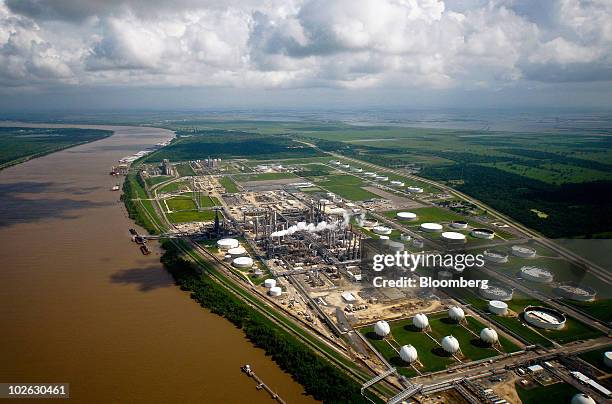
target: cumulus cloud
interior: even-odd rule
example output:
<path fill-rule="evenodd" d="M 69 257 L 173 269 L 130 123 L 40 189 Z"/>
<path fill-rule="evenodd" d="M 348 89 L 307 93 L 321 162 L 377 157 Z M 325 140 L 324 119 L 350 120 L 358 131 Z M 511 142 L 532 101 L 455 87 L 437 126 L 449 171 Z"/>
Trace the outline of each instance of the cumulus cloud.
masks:
<path fill-rule="evenodd" d="M 181 0 L 170 2 L 159 0 L 0 0 L 0 82 L 2 86 L 93 85 L 169 86 L 275 88 L 341 87 L 346 88 L 473 88 L 509 86 L 526 81 L 549 82 L 610 80 L 612 65 L 612 2 L 605 0 L 544 0 L 540 2 L 521 0 L 325 0 L 211 1 Z"/>

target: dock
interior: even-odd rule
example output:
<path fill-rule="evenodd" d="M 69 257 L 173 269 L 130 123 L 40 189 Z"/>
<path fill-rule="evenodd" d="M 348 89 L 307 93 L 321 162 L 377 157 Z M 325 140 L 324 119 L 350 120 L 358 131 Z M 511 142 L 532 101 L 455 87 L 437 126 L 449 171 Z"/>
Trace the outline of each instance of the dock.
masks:
<path fill-rule="evenodd" d="M 267 391 L 273 399 L 282 404 L 286 404 L 284 400 L 259 378 L 254 372 L 251 368 L 250 365 L 247 364 L 241 367 L 241 369 L 246 375 L 254 379 L 257 383 L 256 389 L 260 390 L 263 389 Z"/>

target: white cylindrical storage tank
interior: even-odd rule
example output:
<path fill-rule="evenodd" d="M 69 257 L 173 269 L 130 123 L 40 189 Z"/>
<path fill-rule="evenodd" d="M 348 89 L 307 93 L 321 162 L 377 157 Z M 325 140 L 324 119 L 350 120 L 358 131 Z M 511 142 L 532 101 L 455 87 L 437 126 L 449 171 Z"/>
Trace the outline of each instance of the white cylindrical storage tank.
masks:
<path fill-rule="evenodd" d="M 420 229 L 427 232 L 438 232 L 442 231 L 443 228 L 441 224 L 436 223 L 432 223 L 426 222 L 427 223 L 423 223 L 420 225 Z"/>
<path fill-rule="evenodd" d="M 412 321 L 414 326 L 418 329 L 422 330 L 428 327 L 429 326 L 429 322 L 427 317 L 425 314 L 419 313 L 414 316 Z"/>
<path fill-rule="evenodd" d="M 230 254 L 226 254 L 224 257 L 224 261 L 229 262 L 231 262 L 233 258 Z"/>
<path fill-rule="evenodd" d="M 532 258 L 536 256 L 536 250 L 530 247 L 520 245 L 516 245 L 511 247 L 511 251 L 512 255 L 523 258 Z"/>
<path fill-rule="evenodd" d="M 523 266 L 520 271 L 522 278 L 530 281 L 540 283 L 549 283 L 553 281 L 553 274 L 548 270 L 541 268 L 533 266 Z"/>
<path fill-rule="evenodd" d="M 412 221 L 417 219 L 417 215 L 415 213 L 411 212 L 401 211 L 403 212 L 398 212 L 396 215 L 399 220 Z"/>
<path fill-rule="evenodd" d="M 604 363 L 607 367 L 612 368 L 612 351 L 608 351 L 604 353 Z"/>
<path fill-rule="evenodd" d="M 385 337 L 390 334 L 390 328 L 389 324 L 385 321 L 379 321 L 375 323 L 374 329 L 375 333 L 380 337 Z"/>
<path fill-rule="evenodd" d="M 411 345 L 409 344 L 410 345 L 405 345 L 401 347 L 399 353 L 400 357 L 404 362 L 411 363 L 415 362 L 417 360 L 418 356 L 417 350 Z"/>
<path fill-rule="evenodd" d="M 464 310 L 457 306 L 454 306 L 449 309 L 448 314 L 448 315 L 450 319 L 458 322 L 462 321 L 465 317 L 465 315 Z"/>
<path fill-rule="evenodd" d="M 491 300 L 488 304 L 488 311 L 494 314 L 503 316 L 507 315 L 508 311 L 508 307 L 507 303 L 504 302 L 499 300 Z"/>
<path fill-rule="evenodd" d="M 459 342 L 454 336 L 450 335 L 444 337 L 441 342 L 442 347 L 447 353 L 454 354 L 459 350 Z"/>
<path fill-rule="evenodd" d="M 230 255 L 233 257 L 238 257 L 242 256 L 246 254 L 246 250 L 244 247 L 238 246 L 240 247 L 232 248 L 227 251 L 229 255 Z"/>
<path fill-rule="evenodd" d="M 489 328 L 483 328 L 480 333 L 480 339 L 484 342 L 491 345 L 495 344 L 498 340 L 498 336 L 497 332 L 493 329 Z"/>
<path fill-rule="evenodd" d="M 374 226 L 372 230 L 375 234 L 382 235 L 389 235 L 392 233 L 392 229 L 385 226 Z"/>
<path fill-rule="evenodd" d="M 456 232 L 443 232 L 441 235 L 441 239 L 446 242 L 449 243 L 463 243 L 466 241 L 466 237 L 464 234 Z"/>
<path fill-rule="evenodd" d="M 276 280 L 272 278 L 271 278 L 264 280 L 264 286 L 269 289 L 275 286 L 276 286 Z"/>
<path fill-rule="evenodd" d="M 423 240 L 417 239 L 413 239 L 412 242 L 412 246 L 416 248 L 421 248 L 425 245 L 424 244 Z"/>
<path fill-rule="evenodd" d="M 405 247 L 405 246 L 403 243 L 389 240 L 386 244 L 386 245 L 389 250 L 389 251 L 394 253 L 396 252 L 400 252 L 404 251 Z"/>
<path fill-rule="evenodd" d="M 408 234 L 404 233 L 402 235 L 401 233 L 400 239 L 403 241 L 409 241 L 413 238 Z"/>
<path fill-rule="evenodd" d="M 500 251 L 492 250 L 485 250 L 483 253 L 483 257 L 486 261 L 497 264 L 503 264 L 508 262 L 508 255 Z"/>
<path fill-rule="evenodd" d="M 282 290 L 280 287 L 276 286 L 269 288 L 269 295 L 273 297 L 276 297 L 281 295 L 282 294 Z"/>
<path fill-rule="evenodd" d="M 228 250 L 233 248 L 237 248 L 239 246 L 239 242 L 237 239 L 231 238 L 224 238 L 217 241 L 217 245 L 219 249 L 227 251 Z"/>
<path fill-rule="evenodd" d="M 385 235 L 380 235 L 379 238 L 381 240 L 389 240 L 389 236 Z"/>
<path fill-rule="evenodd" d="M 470 233 L 471 236 L 476 238 L 483 239 L 493 239 L 495 235 L 495 233 L 491 230 L 484 228 L 474 228 Z"/>
<path fill-rule="evenodd" d="M 468 224 L 466 221 L 459 220 L 455 220 L 449 225 L 452 227 L 456 229 L 466 229 Z"/>
<path fill-rule="evenodd" d="M 422 193 L 424 192 L 423 188 L 414 186 L 410 186 L 406 188 L 406 191 L 412 193 Z"/>
<path fill-rule="evenodd" d="M 574 395 L 571 400 L 571 404 L 597 404 L 595 400 L 589 396 L 583 393 L 579 393 L 575 395 Z"/>
<path fill-rule="evenodd" d="M 235 258 L 232 262 L 232 265 L 237 268 L 251 268 L 253 265 L 253 260 L 249 257 L 237 257 L 239 258 Z"/>

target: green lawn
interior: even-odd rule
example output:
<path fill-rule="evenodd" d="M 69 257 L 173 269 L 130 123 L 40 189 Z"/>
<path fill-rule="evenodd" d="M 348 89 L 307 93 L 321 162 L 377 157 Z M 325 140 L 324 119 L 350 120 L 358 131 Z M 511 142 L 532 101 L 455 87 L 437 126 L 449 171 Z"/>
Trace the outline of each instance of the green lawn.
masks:
<path fill-rule="evenodd" d="M 192 199 L 177 197 L 179 198 L 173 198 L 166 200 L 166 204 L 171 211 L 194 210 L 196 209 L 196 205 Z"/>
<path fill-rule="evenodd" d="M 187 184 L 186 182 L 181 180 L 182 181 L 176 181 L 169 184 L 165 185 L 158 190 L 159 192 L 166 193 L 171 193 L 176 192 L 182 189 L 187 189 Z"/>
<path fill-rule="evenodd" d="M 168 180 L 174 177 L 168 176 L 161 175 L 157 176 L 149 177 L 146 180 L 147 186 L 152 187 L 160 183 Z"/>
<path fill-rule="evenodd" d="M 325 176 L 309 178 L 317 185 L 345 199 L 356 201 L 379 198 L 381 197 L 362 188 L 362 186 L 368 186 L 362 180 L 351 175 L 333 175 L 329 176 Z"/>
<path fill-rule="evenodd" d="M 237 181 L 242 183 L 244 182 L 255 181 L 276 180 L 280 179 L 299 178 L 299 177 L 292 173 L 286 172 L 281 172 L 277 173 L 269 173 L 247 174 L 243 174 L 235 175 L 234 177 Z"/>
<path fill-rule="evenodd" d="M 181 177 L 186 176 L 192 176 L 196 174 L 190 164 L 187 161 L 186 163 L 176 164 L 175 166 L 178 173 Z"/>
<path fill-rule="evenodd" d="M 168 219 L 173 223 L 181 223 L 199 221 L 213 221 L 216 213 L 212 210 L 208 211 L 185 211 L 169 213 L 167 215 Z"/>
<path fill-rule="evenodd" d="M 217 198 L 212 197 L 208 195 L 202 195 L 200 199 L 200 206 L 203 208 L 208 208 L 216 206 L 220 206 L 220 204 L 221 204 Z"/>
<path fill-rule="evenodd" d="M 224 176 L 219 179 L 219 183 L 224 187 L 227 193 L 235 193 L 239 192 L 239 191 L 235 183 L 230 177 Z"/>
<path fill-rule="evenodd" d="M 523 404 L 561 403 L 569 403 L 572 397 L 579 392 L 577 389 L 570 385 L 569 385 L 562 382 L 547 386 L 538 386 L 531 389 L 526 389 L 517 384 L 516 387 L 517 392 Z"/>

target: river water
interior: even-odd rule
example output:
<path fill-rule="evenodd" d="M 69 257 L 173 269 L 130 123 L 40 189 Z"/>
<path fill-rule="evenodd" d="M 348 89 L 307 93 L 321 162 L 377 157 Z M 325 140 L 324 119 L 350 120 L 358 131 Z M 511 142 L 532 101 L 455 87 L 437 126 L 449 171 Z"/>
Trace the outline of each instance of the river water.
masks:
<path fill-rule="evenodd" d="M 279 368 L 227 321 L 203 309 L 177 288 L 159 263 L 159 250 L 145 258 L 130 240 L 127 229 L 133 226 L 119 200 L 120 193 L 109 191 L 116 179 L 108 175 L 110 168 L 120 158 L 168 138 L 173 134 L 162 129 L 129 127 L 111 127 L 116 131 L 112 137 L 52 154 L 0 171 L 0 382 L 70 382 L 71 401 L 93 403 L 143 402 L 272 403 L 266 392 L 256 390 L 254 381 L 239 371 L 242 364 L 250 363 L 258 375 L 289 403 L 314 402 L 302 393 L 304 389 Z"/>

